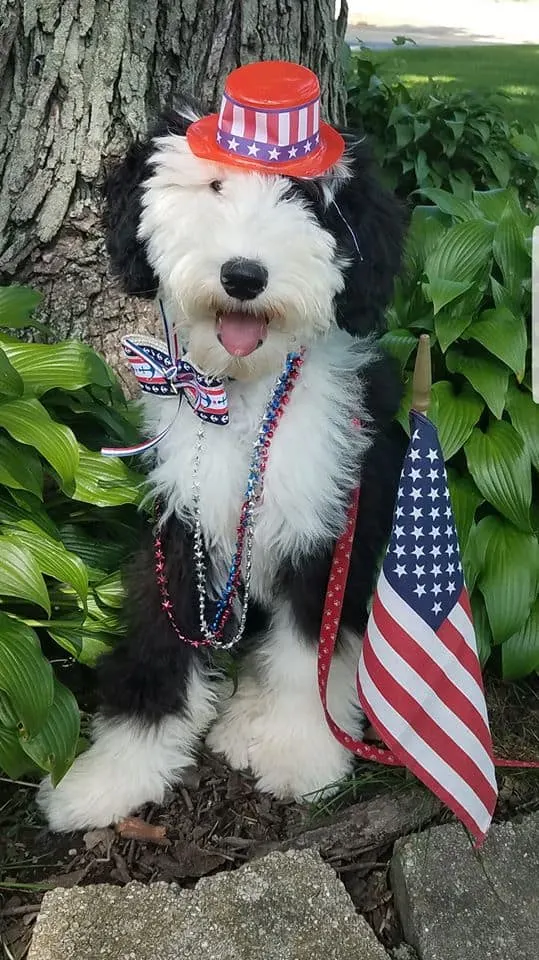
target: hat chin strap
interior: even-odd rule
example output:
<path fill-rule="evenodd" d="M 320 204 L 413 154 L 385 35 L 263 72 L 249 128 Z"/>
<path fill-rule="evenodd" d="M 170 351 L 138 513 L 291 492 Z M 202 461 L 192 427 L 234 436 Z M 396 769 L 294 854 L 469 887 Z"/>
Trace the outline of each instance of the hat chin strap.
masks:
<path fill-rule="evenodd" d="M 351 226 L 343 214 L 339 206 L 335 200 L 332 200 L 332 203 L 336 210 L 339 216 L 347 228 L 352 238 L 359 260 L 363 262 L 364 259 L 360 249 L 358 241 L 355 233 Z"/>

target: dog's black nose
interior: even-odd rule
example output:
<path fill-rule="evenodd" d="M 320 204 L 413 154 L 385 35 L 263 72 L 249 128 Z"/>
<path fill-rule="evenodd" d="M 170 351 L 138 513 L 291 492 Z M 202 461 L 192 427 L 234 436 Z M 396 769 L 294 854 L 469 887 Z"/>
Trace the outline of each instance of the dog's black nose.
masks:
<path fill-rule="evenodd" d="M 265 289 L 268 279 L 268 273 L 265 267 L 257 261 L 244 258 L 235 258 L 227 261 L 222 265 L 220 273 L 221 284 L 228 295 L 239 300 L 250 300 L 255 298 Z"/>

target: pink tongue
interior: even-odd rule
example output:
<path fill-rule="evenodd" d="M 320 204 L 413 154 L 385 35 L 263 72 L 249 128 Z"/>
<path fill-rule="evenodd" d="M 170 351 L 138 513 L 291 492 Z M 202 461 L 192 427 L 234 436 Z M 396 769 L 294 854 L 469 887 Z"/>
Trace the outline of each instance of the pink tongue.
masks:
<path fill-rule="evenodd" d="M 265 340 L 267 333 L 267 325 L 264 318 L 239 312 L 224 313 L 219 317 L 217 327 L 220 341 L 224 347 L 232 356 L 243 357 L 247 356 L 255 350 L 261 341 Z"/>

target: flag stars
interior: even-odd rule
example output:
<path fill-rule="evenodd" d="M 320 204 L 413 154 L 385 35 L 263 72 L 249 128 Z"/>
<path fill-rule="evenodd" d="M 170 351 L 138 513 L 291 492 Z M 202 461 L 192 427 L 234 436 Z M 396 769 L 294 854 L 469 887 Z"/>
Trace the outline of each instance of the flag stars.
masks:
<path fill-rule="evenodd" d="M 304 145 L 304 151 L 306 154 L 310 152 L 312 148 L 312 144 L 310 140 L 309 141 L 308 139 Z"/>
<path fill-rule="evenodd" d="M 432 608 L 432 613 L 435 614 L 440 614 L 442 609 L 441 603 L 437 602 L 435 602 Z"/>
<path fill-rule="evenodd" d="M 433 585 L 432 590 L 434 596 L 438 596 L 442 590 L 442 588 L 440 584 L 435 582 Z"/>
<path fill-rule="evenodd" d="M 440 513 L 440 508 L 438 507 L 434 507 L 430 510 L 429 515 L 433 521 L 434 520 L 439 519 Z"/>
<path fill-rule="evenodd" d="M 232 137 L 232 139 L 228 141 L 228 148 L 233 151 L 237 151 L 239 144 L 239 142 L 234 138 L 236 137 Z"/>
<path fill-rule="evenodd" d="M 425 576 L 424 570 L 425 570 L 424 566 L 418 565 L 417 564 L 414 568 L 414 574 L 418 579 Z"/>
<path fill-rule="evenodd" d="M 395 547 L 395 552 L 396 556 L 398 559 L 405 554 L 406 550 L 405 546 L 401 544 L 396 544 Z"/>
<path fill-rule="evenodd" d="M 413 487 L 411 491 L 410 495 L 414 501 L 414 503 L 423 496 L 420 489 Z"/>
<path fill-rule="evenodd" d="M 278 160 L 280 156 L 280 152 L 274 147 L 269 152 L 268 156 L 270 160 Z"/>
<path fill-rule="evenodd" d="M 438 479 L 439 471 L 437 470 L 431 469 L 428 474 L 429 479 L 432 481 Z"/>
<path fill-rule="evenodd" d="M 432 557 L 435 558 L 439 557 L 441 553 L 441 549 L 439 545 L 435 544 L 434 544 L 432 548 Z"/>
<path fill-rule="evenodd" d="M 405 535 L 404 528 L 405 527 L 396 525 L 395 528 L 395 537 L 398 538 L 406 536 Z"/>
<path fill-rule="evenodd" d="M 435 487 L 431 488 L 428 494 L 428 497 L 433 501 L 439 498 L 439 492 Z"/>
<path fill-rule="evenodd" d="M 297 148 L 296 146 L 292 146 L 288 152 L 288 155 L 290 159 L 292 159 L 296 158 L 297 154 Z"/>
<path fill-rule="evenodd" d="M 413 530 L 412 531 L 412 535 L 416 540 L 423 536 L 423 528 L 421 527 L 414 526 Z"/>
<path fill-rule="evenodd" d="M 436 564 L 434 564 L 432 568 L 431 573 L 434 578 L 441 576 L 441 566 Z"/>
<path fill-rule="evenodd" d="M 414 506 L 411 511 L 411 516 L 413 517 L 414 521 L 416 521 L 422 517 L 423 513 L 422 509 L 416 506 Z"/>
<path fill-rule="evenodd" d="M 421 472 L 420 470 L 415 468 L 411 468 L 409 476 L 413 482 L 420 479 L 421 477 Z"/>
<path fill-rule="evenodd" d="M 447 589 L 448 593 L 450 594 L 454 593 L 456 589 L 456 585 L 453 581 L 449 581 L 449 582 L 446 589 Z"/>
<path fill-rule="evenodd" d="M 432 527 L 431 532 L 431 536 L 433 540 L 436 540 L 440 535 L 440 531 L 439 527 Z"/>
<path fill-rule="evenodd" d="M 395 571 L 396 575 L 400 578 L 406 574 L 406 569 L 405 565 L 399 564 L 396 565 Z"/>
<path fill-rule="evenodd" d="M 260 153 L 260 148 L 256 146 L 257 145 L 253 142 L 249 147 L 248 145 L 248 155 L 256 157 L 258 153 L 259 151 Z"/>
<path fill-rule="evenodd" d="M 455 569 L 455 564 L 453 563 L 449 563 L 447 569 L 447 574 L 450 575 L 454 575 Z"/>
<path fill-rule="evenodd" d="M 416 543 L 414 547 L 411 552 L 413 553 L 417 560 L 418 559 L 424 556 L 424 548 Z"/>
<path fill-rule="evenodd" d="M 438 459 L 438 454 L 436 450 L 431 448 L 426 455 L 430 462 L 432 463 Z"/>
<path fill-rule="evenodd" d="M 421 456 L 420 451 L 416 448 L 412 448 L 410 451 L 410 458 L 413 462 L 417 461 L 420 457 Z"/>
<path fill-rule="evenodd" d="M 417 596 L 419 598 L 425 594 L 426 590 L 426 589 L 425 585 L 421 584 L 417 584 L 413 591 Z"/>
<path fill-rule="evenodd" d="M 396 509 L 395 514 L 396 519 L 399 519 L 403 517 L 404 513 L 404 509 L 402 505 L 397 505 Z"/>

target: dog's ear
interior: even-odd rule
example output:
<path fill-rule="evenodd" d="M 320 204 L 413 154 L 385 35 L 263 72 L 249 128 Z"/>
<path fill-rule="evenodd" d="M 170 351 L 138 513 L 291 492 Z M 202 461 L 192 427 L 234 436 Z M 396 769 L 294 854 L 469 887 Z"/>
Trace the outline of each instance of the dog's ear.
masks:
<path fill-rule="evenodd" d="M 404 233 L 408 217 L 405 208 L 397 198 L 382 186 L 374 169 L 371 154 L 365 139 L 345 132 L 346 152 L 342 168 L 336 167 L 334 180 L 327 180 L 326 196 L 328 201 L 324 218 L 328 227 L 337 240 L 339 252 L 349 264 L 345 271 L 345 290 L 337 297 L 336 312 L 338 325 L 356 336 L 382 330 L 384 326 L 384 312 L 392 296 L 394 281 L 400 269 Z"/>
<path fill-rule="evenodd" d="M 103 215 L 106 245 L 114 273 L 121 278 L 126 292 L 151 299 L 155 296 L 158 288 L 158 280 L 146 257 L 145 244 L 138 237 L 138 229 L 142 206 L 142 185 L 151 173 L 150 158 L 155 151 L 154 139 L 169 134 L 184 136 L 189 124 L 204 114 L 192 99 L 184 96 L 173 108 L 162 115 L 145 140 L 133 144 L 122 161 L 112 168 L 105 179 L 103 191 L 105 201 Z"/>

